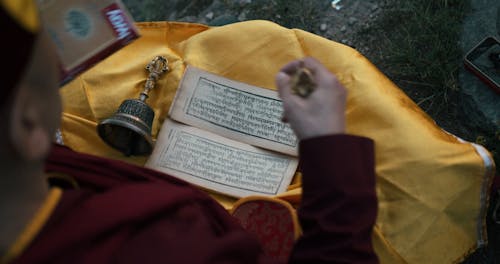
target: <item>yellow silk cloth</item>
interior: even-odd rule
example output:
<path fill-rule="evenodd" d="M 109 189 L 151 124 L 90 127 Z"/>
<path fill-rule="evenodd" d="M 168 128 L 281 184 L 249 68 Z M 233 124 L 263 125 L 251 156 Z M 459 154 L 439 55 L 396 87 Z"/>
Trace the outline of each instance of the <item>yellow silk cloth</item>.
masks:
<path fill-rule="evenodd" d="M 269 89 L 275 89 L 274 76 L 282 66 L 292 60 L 309 56 L 317 58 L 336 75 L 348 91 L 347 124 L 349 133 L 373 138 L 376 143 L 376 166 L 379 209 L 373 239 L 376 252 L 383 263 L 450 263 L 462 259 L 468 252 L 486 243 L 484 224 L 485 212 L 494 166 L 488 153 L 481 147 L 462 141 L 440 129 L 426 114 L 364 57 L 354 49 L 301 30 L 287 29 L 266 21 L 251 21 L 213 28 L 196 24 L 159 22 L 139 23 L 141 38 L 100 63 L 63 88 L 61 92 L 64 104 L 62 131 L 65 144 L 77 151 L 118 159 L 141 165 L 145 163 L 146 158 L 127 158 L 101 141 L 96 132 L 96 123 L 114 113 L 123 99 L 136 98 L 142 89 L 147 75 L 144 67 L 154 56 L 163 55 L 169 59 L 171 71 L 160 79 L 148 102 L 156 112 L 152 131 L 155 138 L 167 113 L 186 65 L 192 65 L 225 77 Z M 300 180 L 281 197 L 295 205 L 300 199 Z M 231 198 L 212 194 L 229 210 L 234 202 Z"/>

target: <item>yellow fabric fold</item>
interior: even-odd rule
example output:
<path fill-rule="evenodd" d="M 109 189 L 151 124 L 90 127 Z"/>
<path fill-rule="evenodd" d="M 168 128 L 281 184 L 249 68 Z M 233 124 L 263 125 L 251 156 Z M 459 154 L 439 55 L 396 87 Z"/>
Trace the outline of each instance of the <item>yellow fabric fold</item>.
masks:
<path fill-rule="evenodd" d="M 485 242 L 484 219 L 477 219 L 484 213 L 487 194 L 494 169 L 484 161 L 489 157 L 479 155 L 474 146 L 443 131 L 425 113 L 363 56 L 354 49 L 301 30 L 287 29 L 266 21 L 251 21 L 212 28 L 197 24 L 158 22 L 139 23 L 141 38 L 100 63 L 60 90 L 64 105 L 62 131 L 66 145 L 76 150 L 100 156 L 113 158 L 140 165 L 144 164 L 146 158 L 126 157 L 104 144 L 96 134 L 95 127 L 99 121 L 113 114 L 123 100 L 138 97 L 147 76 L 144 67 L 154 56 L 161 55 L 167 57 L 170 62 L 171 71 L 160 79 L 148 102 L 155 110 L 153 137 L 157 135 L 171 103 L 185 68 L 189 64 L 231 79 L 270 89 L 275 89 L 274 76 L 282 66 L 292 60 L 308 56 L 315 57 L 334 73 L 348 90 L 347 125 L 349 133 L 372 138 L 376 143 L 376 165 L 379 211 L 374 234 L 375 249 L 383 263 L 449 263 L 461 259 L 466 253 Z M 301 189 L 299 183 L 278 197 L 297 205 L 300 200 Z M 211 194 L 229 210 L 236 200 L 219 194 Z"/>

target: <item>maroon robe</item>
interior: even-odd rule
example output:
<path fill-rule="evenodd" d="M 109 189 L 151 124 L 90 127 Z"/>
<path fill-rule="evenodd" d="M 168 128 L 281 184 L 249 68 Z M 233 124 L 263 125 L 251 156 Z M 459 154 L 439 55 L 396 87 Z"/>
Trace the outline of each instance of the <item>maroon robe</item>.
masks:
<path fill-rule="evenodd" d="M 275 259 L 265 256 L 256 238 L 244 231 L 228 213 L 214 200 L 188 183 L 158 172 L 117 161 L 74 152 L 67 148 L 56 146 L 47 162 L 46 171 L 68 174 L 78 181 L 81 189 L 64 191 L 62 198 L 49 220 L 31 244 L 14 263 L 268 263 L 277 263 Z M 371 243 L 371 233 L 375 221 L 377 206 L 375 191 L 374 160 L 373 142 L 369 139 L 345 135 L 335 135 L 301 141 L 300 148 L 303 177 L 303 200 L 298 214 L 304 234 L 296 243 L 290 258 L 290 263 L 378 263 Z"/>

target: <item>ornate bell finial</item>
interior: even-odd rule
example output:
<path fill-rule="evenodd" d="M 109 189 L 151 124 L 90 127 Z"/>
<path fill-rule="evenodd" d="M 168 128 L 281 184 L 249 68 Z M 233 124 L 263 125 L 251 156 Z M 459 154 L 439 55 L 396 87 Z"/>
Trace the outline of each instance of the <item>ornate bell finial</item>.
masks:
<path fill-rule="evenodd" d="M 149 97 L 149 93 L 155 86 L 156 82 L 162 74 L 168 71 L 168 60 L 161 56 L 157 56 L 146 66 L 146 70 L 150 72 L 143 90 L 140 94 L 139 99 L 129 99 L 122 102 L 115 114 L 99 123 L 97 130 L 100 137 L 108 144 L 128 156 L 133 155 L 147 155 L 151 153 L 153 148 L 153 141 L 151 135 L 151 129 L 154 117 L 154 112 L 152 108 L 148 106 L 145 102 Z"/>

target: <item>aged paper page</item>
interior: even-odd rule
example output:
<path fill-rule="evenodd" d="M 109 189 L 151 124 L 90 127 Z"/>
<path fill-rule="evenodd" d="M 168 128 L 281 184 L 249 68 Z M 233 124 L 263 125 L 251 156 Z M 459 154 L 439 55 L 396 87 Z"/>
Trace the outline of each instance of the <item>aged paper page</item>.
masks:
<path fill-rule="evenodd" d="M 290 156 L 268 151 L 228 139 L 194 127 L 184 125 L 168 119 L 164 123 L 152 154 L 145 166 L 182 179 L 198 186 L 236 197 L 243 197 L 251 195 L 264 195 L 271 196 L 286 191 L 297 168 L 298 160 Z"/>
<path fill-rule="evenodd" d="M 170 117 L 174 120 L 200 128 L 237 141 L 291 155 L 297 156 L 297 149 L 298 141 L 288 124 L 281 122 L 282 110 L 282 103 L 275 91 L 253 86 L 243 83 L 230 80 L 204 71 L 189 65 L 179 86 L 175 99 L 170 110 Z"/>

